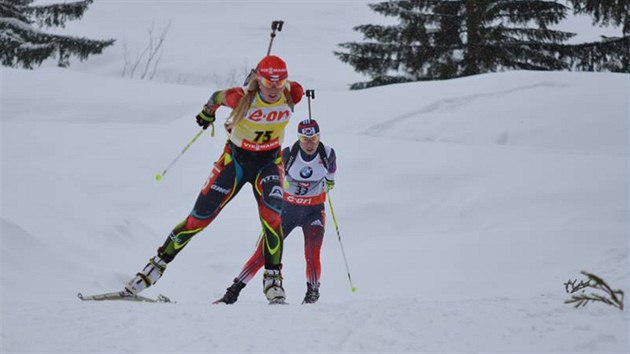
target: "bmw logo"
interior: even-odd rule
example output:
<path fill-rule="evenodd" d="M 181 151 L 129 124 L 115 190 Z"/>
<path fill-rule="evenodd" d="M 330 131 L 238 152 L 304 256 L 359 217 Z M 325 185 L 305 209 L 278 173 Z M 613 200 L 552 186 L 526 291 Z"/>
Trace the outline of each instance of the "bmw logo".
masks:
<path fill-rule="evenodd" d="M 312 176 L 313 172 L 312 168 L 308 166 L 307 166 L 300 170 L 300 176 L 303 178 L 308 178 Z"/>

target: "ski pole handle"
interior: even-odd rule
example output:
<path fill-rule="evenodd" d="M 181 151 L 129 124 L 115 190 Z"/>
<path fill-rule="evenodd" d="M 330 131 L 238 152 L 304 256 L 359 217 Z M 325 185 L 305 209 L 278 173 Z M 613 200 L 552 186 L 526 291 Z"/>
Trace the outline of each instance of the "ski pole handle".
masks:
<path fill-rule="evenodd" d="M 197 139 L 201 136 L 204 131 L 203 127 L 188 143 L 183 149 L 177 157 L 164 169 L 162 173 L 157 173 L 154 178 L 159 182 L 162 178 L 167 172 L 172 165 L 184 154 Z"/>
<path fill-rule="evenodd" d="M 348 264 L 347 259 L 341 239 L 339 229 L 334 210 L 332 203 L 332 199 L 330 197 L 330 193 L 327 192 L 327 198 L 329 203 L 331 214 L 333 218 L 333 222 L 337 233 L 339 242 L 344 260 L 345 265 L 347 272 L 347 274 L 351 288 L 352 293 L 353 292 L 357 292 L 357 288 L 354 286 L 352 281 Z"/>

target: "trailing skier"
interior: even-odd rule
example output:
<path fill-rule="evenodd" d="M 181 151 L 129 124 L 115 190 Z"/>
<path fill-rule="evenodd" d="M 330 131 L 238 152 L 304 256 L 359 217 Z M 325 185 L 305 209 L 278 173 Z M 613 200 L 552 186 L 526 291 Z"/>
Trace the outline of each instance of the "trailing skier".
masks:
<path fill-rule="evenodd" d="M 295 227 L 301 227 L 304 235 L 304 251 L 306 263 L 306 278 L 307 288 L 303 303 L 309 304 L 318 302 L 321 270 L 320 254 L 325 228 L 325 209 L 326 193 L 334 187 L 336 167 L 336 156 L 333 148 L 323 144 L 320 140 L 320 131 L 318 123 L 312 118 L 299 123 L 298 128 L 299 139 L 291 148 L 287 147 L 282 151 L 282 157 L 285 169 L 284 203 L 282 211 L 282 228 L 286 238 Z M 232 304 L 236 302 L 241 291 L 265 263 L 264 254 L 265 240 L 261 238 L 254 253 L 244 265 L 241 272 L 235 279 L 222 298 L 214 302 Z"/>

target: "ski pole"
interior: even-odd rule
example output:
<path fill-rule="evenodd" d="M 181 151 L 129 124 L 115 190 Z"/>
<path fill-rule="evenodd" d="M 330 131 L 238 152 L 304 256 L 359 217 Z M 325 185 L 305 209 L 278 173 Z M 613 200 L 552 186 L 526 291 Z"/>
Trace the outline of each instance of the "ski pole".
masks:
<path fill-rule="evenodd" d="M 347 273 L 352 292 L 356 292 L 357 288 L 353 285 L 347 260 L 341 238 L 338 225 L 334 211 L 331 198 L 330 197 L 330 193 L 327 192 L 327 197 L 329 204 L 331 213 L 337 234 L 342 253 L 344 260 Z"/>
<path fill-rule="evenodd" d="M 267 56 L 269 56 L 271 52 L 271 49 L 273 41 L 276 35 L 276 30 L 280 32 L 282 31 L 282 29 L 284 21 L 273 21 L 271 26 L 272 30 L 271 34 L 270 35 L 270 41 L 267 53 Z"/>
<path fill-rule="evenodd" d="M 164 169 L 162 173 L 157 173 L 154 178 L 159 182 L 162 178 L 167 172 L 170 167 L 187 151 L 190 147 L 201 135 L 204 131 L 203 127 L 188 143 L 176 158 Z"/>
<path fill-rule="evenodd" d="M 314 90 L 310 89 L 305 91 L 305 95 L 307 96 L 308 100 L 308 104 L 309 120 L 312 119 L 311 110 L 311 99 L 313 99 L 314 101 L 315 97 Z"/>
<path fill-rule="evenodd" d="M 267 54 L 265 55 L 269 56 L 271 52 L 273 41 L 276 35 L 276 30 L 281 33 L 284 22 L 285 21 L 278 20 L 280 21 L 272 21 L 272 23 L 271 27 L 272 31 L 270 35 L 270 40 L 267 52 Z M 246 86 L 249 82 L 256 74 L 256 72 L 257 68 L 253 68 L 247 76 L 243 85 L 244 86 Z"/>

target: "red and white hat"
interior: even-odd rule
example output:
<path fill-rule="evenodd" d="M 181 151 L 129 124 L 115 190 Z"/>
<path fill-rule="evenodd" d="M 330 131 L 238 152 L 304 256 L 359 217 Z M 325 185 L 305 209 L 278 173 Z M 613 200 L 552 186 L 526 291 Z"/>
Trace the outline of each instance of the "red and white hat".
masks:
<path fill-rule="evenodd" d="M 270 55 L 263 58 L 259 63 L 257 67 L 257 75 L 273 82 L 285 80 L 288 76 L 288 72 L 286 64 L 282 59 L 274 55 Z"/>
<path fill-rule="evenodd" d="M 298 125 L 298 135 L 303 136 L 310 137 L 314 136 L 319 135 L 320 131 L 318 123 L 313 119 L 308 119 L 301 121 Z"/>

